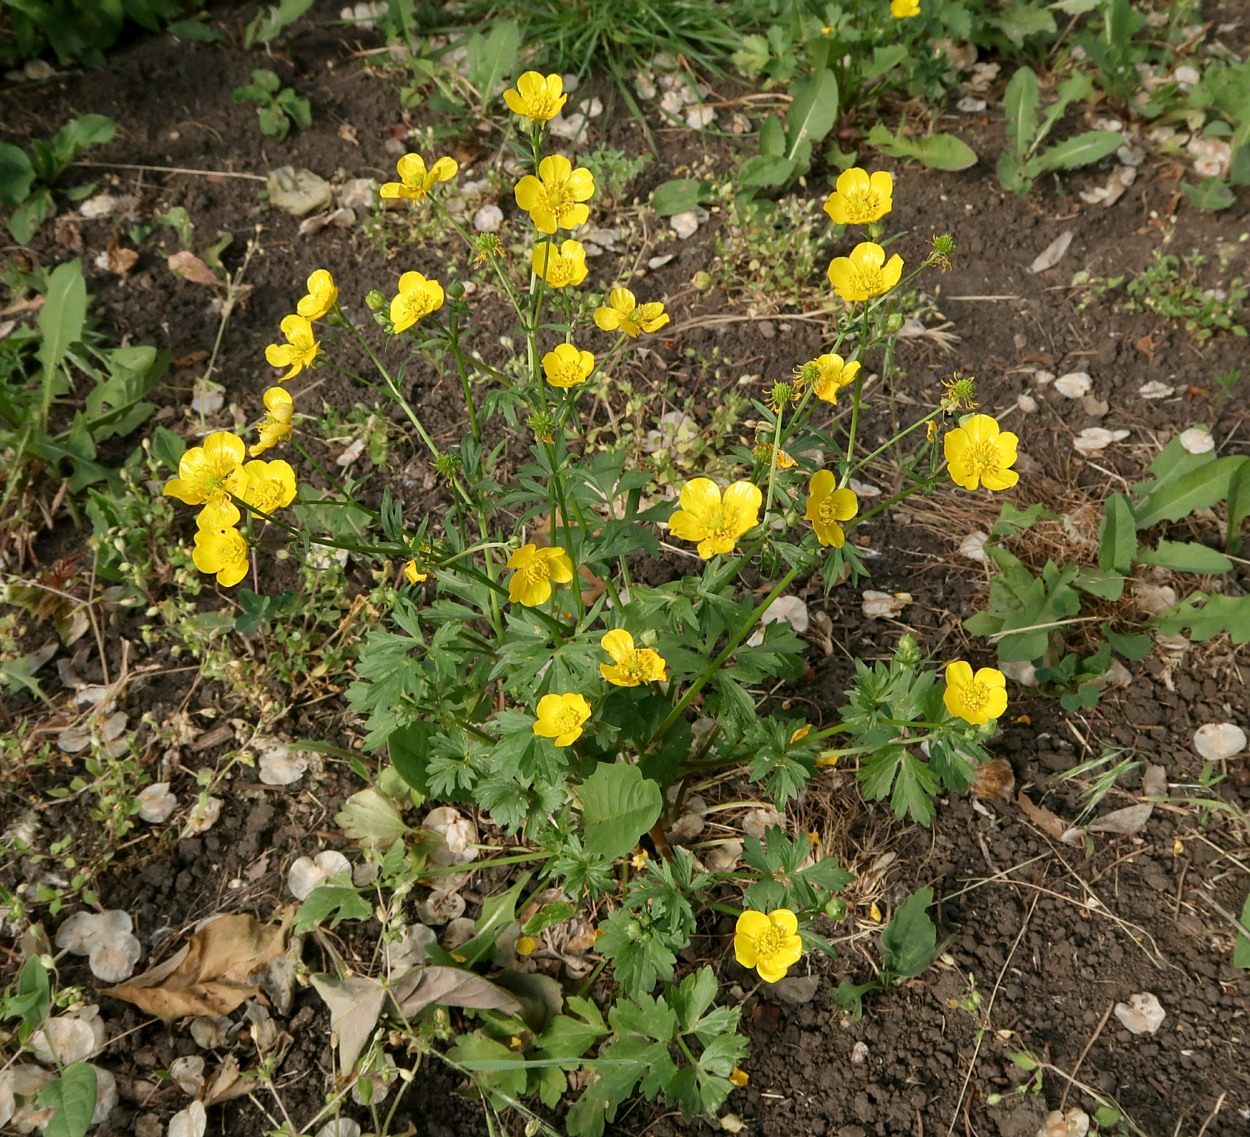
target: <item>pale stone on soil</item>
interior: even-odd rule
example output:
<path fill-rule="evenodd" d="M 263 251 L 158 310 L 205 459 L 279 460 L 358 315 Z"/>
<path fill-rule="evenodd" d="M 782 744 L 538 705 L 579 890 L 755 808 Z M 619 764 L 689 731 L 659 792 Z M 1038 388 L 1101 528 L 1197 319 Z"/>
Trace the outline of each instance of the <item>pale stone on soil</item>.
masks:
<path fill-rule="evenodd" d="M 1153 1035 L 1167 1015 L 1153 993 L 1138 993 L 1131 995 L 1128 1003 L 1116 1003 L 1114 1010 L 1116 1017 L 1129 1032 L 1135 1035 Z"/>
<path fill-rule="evenodd" d="M 1055 380 L 1053 385 L 1055 390 L 1066 398 L 1075 399 L 1088 394 L 1092 387 L 1092 380 L 1090 375 L 1085 371 L 1067 373 Z"/>
<path fill-rule="evenodd" d="M 289 891 L 299 900 L 304 901 L 321 882 L 332 877 L 350 872 L 350 864 L 344 855 L 334 850 L 326 850 L 317 854 L 315 858 L 304 856 L 296 859 L 288 871 L 287 883 Z"/>
<path fill-rule="evenodd" d="M 1215 441 L 1208 429 L 1204 427 L 1193 427 L 1181 433 L 1179 437 L 1181 445 L 1187 452 L 1195 455 L 1210 452 L 1215 448 Z"/>
<path fill-rule="evenodd" d="M 170 792 L 169 782 L 157 782 L 146 787 L 137 795 L 140 805 L 139 816 L 142 820 L 151 824 L 161 824 L 170 817 L 177 806 L 177 797 Z"/>
<path fill-rule="evenodd" d="M 205 1107 L 201 1102 L 195 1101 L 171 1118 L 168 1129 L 168 1137 L 203 1137 L 206 1131 L 207 1119 Z"/>
<path fill-rule="evenodd" d="M 1222 761 L 1242 753 L 1247 747 L 1247 736 L 1242 728 L 1232 723 L 1225 722 L 1207 724 L 1199 728 L 1194 735 L 1194 746 L 1199 755 L 1207 761 Z"/>

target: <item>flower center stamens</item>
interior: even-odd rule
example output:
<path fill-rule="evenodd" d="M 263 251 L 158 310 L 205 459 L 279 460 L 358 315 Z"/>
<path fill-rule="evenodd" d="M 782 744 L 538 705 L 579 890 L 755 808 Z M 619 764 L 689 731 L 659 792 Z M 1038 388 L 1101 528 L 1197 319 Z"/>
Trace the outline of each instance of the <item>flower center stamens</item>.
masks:
<path fill-rule="evenodd" d="M 763 932 L 756 938 L 755 945 L 757 954 L 760 958 L 767 959 L 778 953 L 783 946 L 786 937 L 782 929 L 771 925 L 767 930 Z"/>

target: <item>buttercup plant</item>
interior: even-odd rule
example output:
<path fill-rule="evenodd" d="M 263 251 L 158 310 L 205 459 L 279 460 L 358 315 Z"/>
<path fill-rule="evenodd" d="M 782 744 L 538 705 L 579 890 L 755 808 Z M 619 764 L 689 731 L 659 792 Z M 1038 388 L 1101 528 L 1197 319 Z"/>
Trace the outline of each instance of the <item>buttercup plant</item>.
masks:
<path fill-rule="evenodd" d="M 666 835 L 689 792 L 719 771 L 738 769 L 782 811 L 826 765 L 856 757 L 864 794 L 925 822 L 939 789 L 966 789 L 1007 699 L 1001 673 L 952 662 L 944 686 L 907 636 L 889 663 L 860 664 L 840 722 L 816 730 L 758 692 L 801 673 L 804 645 L 783 622 L 762 618 L 799 577 L 822 576 L 826 591 L 865 573 L 854 527 L 946 479 L 991 492 L 1014 484 L 1015 439 L 984 414 L 941 430 L 970 400 L 972 383 L 935 393 L 932 409 L 865 454 L 861 416 L 902 321 L 890 308 L 899 286 L 952 255 L 952 239 L 940 236 L 910 275 L 884 228 L 895 190 L 889 174 L 853 169 L 840 177 L 827 209 L 838 223 L 869 226 L 862 240 L 828 266 L 829 281 L 846 306 L 834 316 L 828 349 L 755 400 L 757 444 L 732 452 L 741 464 L 728 485 L 707 475 L 663 486 L 620 453 L 579 449 L 584 399 L 614 397 L 610 369 L 628 344 L 669 324 L 663 300 L 609 282 L 603 304 L 574 298 L 590 276 L 576 232 L 591 219 L 596 185 L 590 172 L 543 148 L 564 96 L 558 77 L 529 72 L 504 97 L 521 122 L 520 152 L 531 168 L 515 186 L 516 203 L 533 228 L 529 256 L 508 261 L 496 236 L 468 234 L 440 200 L 440 186 L 459 172 L 451 159 L 405 155 L 381 194 L 436 213 L 465 240 L 514 312 L 522 366 L 492 361 L 471 344 L 465 286 L 404 270 L 394 295 L 375 290 L 365 299 L 384 338 L 351 320 L 330 274 L 318 268 L 266 357 L 292 386 L 308 370 L 339 367 L 335 347 L 345 337 L 365 351 L 376 374 L 363 381 L 392 399 L 411 424 L 447 489 L 444 517 L 418 516 L 387 491 L 378 510 L 367 509 L 312 461 L 300 442 L 297 389 L 270 388 L 252 454 L 290 446 L 311 469 L 299 474 L 285 460 L 246 460 L 244 439 L 219 431 L 188 452 L 165 492 L 200 508 L 194 563 L 225 587 L 267 571 L 257 533 L 268 526 L 297 540 L 391 563 L 395 582 L 386 628 L 369 633 L 348 700 L 367 722 L 366 747 L 387 752 L 394 772 L 417 794 L 475 806 L 517 845 L 505 862 L 534 865 L 508 902 L 515 913 L 540 892 L 558 889 L 575 905 L 587 894 L 605 900 L 596 951 L 611 965 L 621 997 L 606 1016 L 577 999 L 580 1050 L 553 1050 L 552 1035 L 509 1026 L 520 1086 L 549 1093 L 542 1070 L 589 1064 L 593 1072 L 569 1115 L 570 1132 L 596 1137 L 628 1094 L 666 1095 L 688 1113 L 718 1109 L 746 1044 L 736 1032 L 739 1008 L 712 1009 L 718 983 L 708 967 L 677 983 L 674 967 L 703 916 L 715 909 L 737 917 L 733 954 L 763 982 L 775 983 L 812 951 L 832 953 L 817 921 L 840 910 L 836 893 L 852 879 L 834 861 L 776 827 L 744 842 L 742 863 L 713 872 Z M 464 395 L 466 432 L 457 445 L 439 446 L 404 392 L 406 366 L 416 360 L 445 364 Z M 374 534 L 348 538 L 285 520 L 284 509 L 347 502 L 375 523 Z M 639 582 L 635 558 L 657 555 L 664 530 L 691 566 L 680 579 L 654 587 Z M 851 481 L 888 457 L 902 472 L 899 491 L 865 513 Z M 529 450 L 502 484 L 498 420 L 524 416 Z M 640 1033 L 662 1048 L 666 1067 L 625 1042 Z M 475 941 L 455 958 L 468 966 L 490 954 Z M 593 327 L 578 325 L 575 313 L 593 309 Z M 694 736 L 694 705 L 710 728 Z M 739 904 L 727 901 L 727 883 L 742 890 Z M 654 855 L 630 857 L 642 840 Z"/>

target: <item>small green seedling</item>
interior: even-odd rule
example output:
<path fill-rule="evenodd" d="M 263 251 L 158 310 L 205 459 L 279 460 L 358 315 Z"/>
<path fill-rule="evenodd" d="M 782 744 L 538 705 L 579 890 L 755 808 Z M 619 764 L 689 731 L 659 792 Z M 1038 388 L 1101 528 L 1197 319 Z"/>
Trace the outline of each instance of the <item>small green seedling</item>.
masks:
<path fill-rule="evenodd" d="M 862 984 L 843 983 L 834 992 L 835 1003 L 843 1009 L 851 1011 L 856 1021 L 863 1015 L 863 997 L 871 991 L 884 991 L 908 979 L 916 978 L 929 968 L 939 952 L 936 926 L 927 911 L 933 902 L 933 889 L 926 887 L 912 894 L 896 910 L 892 919 L 883 932 L 881 939 L 883 957 L 880 972 L 873 980 Z"/>
<path fill-rule="evenodd" d="M 273 71 L 261 68 L 252 70 L 252 83 L 234 89 L 232 96 L 236 103 L 250 102 L 256 105 L 261 132 L 267 136 L 279 139 L 286 138 L 293 124 L 298 129 L 304 129 L 311 125 L 312 117 L 309 101 L 295 92 L 292 88 L 282 86 L 281 80 Z"/>
<path fill-rule="evenodd" d="M 30 154 L 12 143 L 0 143 L 0 206 L 9 208 L 8 229 L 16 242 L 26 245 L 43 223 L 56 212 L 51 189 L 79 153 L 88 147 L 108 143 L 114 136 L 116 128 L 113 120 L 104 115 L 88 114 L 72 120 L 60 129 L 48 143 L 34 138 L 30 143 Z M 94 184 L 68 190 L 67 195 L 73 201 L 81 200 L 92 192 Z"/>
<path fill-rule="evenodd" d="M 1021 67 L 1015 72 L 1005 92 L 1004 101 L 1007 117 L 1007 132 L 1012 148 L 999 155 L 996 174 L 1004 188 L 1021 195 L 1026 194 L 1038 178 L 1048 173 L 1079 168 L 1093 164 L 1113 152 L 1125 142 L 1120 131 L 1087 131 L 1048 147 L 1042 146 L 1069 106 L 1089 98 L 1093 92 L 1092 81 L 1086 73 L 1074 73 L 1058 85 L 1056 101 L 1042 111 L 1040 104 L 1040 86 L 1036 75 L 1029 67 Z"/>

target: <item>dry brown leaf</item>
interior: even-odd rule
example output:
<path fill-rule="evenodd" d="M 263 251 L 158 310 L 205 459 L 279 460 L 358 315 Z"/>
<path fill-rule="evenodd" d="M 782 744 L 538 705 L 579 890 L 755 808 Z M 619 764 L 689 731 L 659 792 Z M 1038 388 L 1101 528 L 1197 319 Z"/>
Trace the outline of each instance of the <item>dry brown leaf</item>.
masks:
<path fill-rule="evenodd" d="M 1061 841 L 1069 828 L 1068 823 L 1048 809 L 1035 805 L 1025 793 L 1019 793 L 1016 800 L 1025 814 L 1034 825 L 1045 833 Z"/>
<path fill-rule="evenodd" d="M 190 282 L 213 288 L 221 287 L 223 282 L 202 259 L 187 250 L 182 250 L 168 257 L 167 262 L 169 268 L 176 275 Z"/>
<path fill-rule="evenodd" d="M 1117 835 L 1128 835 L 1140 831 L 1149 819 L 1153 811 L 1153 803 L 1143 803 L 1112 811 L 1086 826 L 1089 832 L 1111 833 Z"/>
<path fill-rule="evenodd" d="M 181 950 L 164 963 L 125 983 L 101 992 L 131 1003 L 144 1011 L 168 1022 L 188 1016 L 226 1016 L 258 991 L 247 980 L 285 950 L 292 912 L 287 908 L 279 925 L 265 924 L 248 915 L 220 915 L 201 927 Z"/>
<path fill-rule="evenodd" d="M 212 1078 L 206 1085 L 203 1092 L 202 1104 L 206 1107 L 234 1099 L 250 1092 L 256 1087 L 252 1080 L 243 1078 L 237 1059 L 232 1053 L 227 1053 L 221 1064 Z"/>
<path fill-rule="evenodd" d="M 117 276 L 124 276 L 132 270 L 139 260 L 139 255 L 135 250 L 122 247 L 114 243 L 110 245 L 107 251 L 107 262 L 108 270 Z"/>
<path fill-rule="evenodd" d="M 434 1005 L 475 1009 L 495 1009 L 510 1014 L 517 1014 L 522 1006 L 515 997 L 495 984 L 471 971 L 459 968 L 442 966 L 424 966 L 411 969 L 397 980 L 391 991 L 391 996 L 403 1017 L 411 1019 L 427 1007 Z"/>

